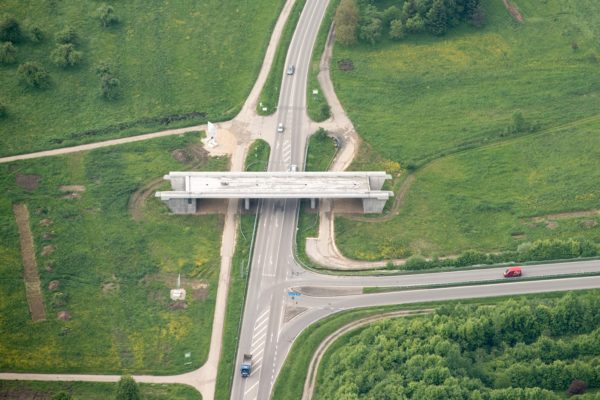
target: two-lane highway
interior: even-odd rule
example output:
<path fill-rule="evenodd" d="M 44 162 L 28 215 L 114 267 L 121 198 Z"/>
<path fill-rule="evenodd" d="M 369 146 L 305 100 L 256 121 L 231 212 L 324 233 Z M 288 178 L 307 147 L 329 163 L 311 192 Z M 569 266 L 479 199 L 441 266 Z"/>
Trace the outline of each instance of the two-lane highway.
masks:
<path fill-rule="evenodd" d="M 260 206 L 258 227 L 256 237 L 237 357 L 237 366 L 241 364 L 244 354 L 252 354 L 253 370 L 250 377 L 243 379 L 239 373 L 235 374 L 232 391 L 232 399 L 268 399 L 276 376 L 276 366 L 281 364 L 282 359 L 278 344 L 284 317 L 284 294 L 280 284 L 286 280 L 291 268 L 295 268 L 291 249 L 294 238 L 298 204 L 298 200 L 264 200 Z M 277 133 L 271 151 L 268 171 L 286 171 L 292 163 L 301 169 L 304 161 L 305 146 L 308 135 L 309 120 L 306 115 L 306 97 L 307 75 L 312 49 L 329 1 L 319 0 L 308 0 L 302 13 L 288 51 L 285 69 L 292 64 L 295 68 L 294 74 L 288 75 L 284 70 L 276 118 L 284 127 L 284 131 Z"/>

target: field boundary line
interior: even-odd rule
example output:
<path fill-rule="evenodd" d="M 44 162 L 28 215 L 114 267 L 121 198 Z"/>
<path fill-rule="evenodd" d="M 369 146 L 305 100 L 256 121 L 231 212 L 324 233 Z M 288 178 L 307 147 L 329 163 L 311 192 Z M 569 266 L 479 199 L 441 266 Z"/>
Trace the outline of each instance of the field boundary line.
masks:
<path fill-rule="evenodd" d="M 29 213 L 26 203 L 13 204 L 13 210 L 18 228 L 20 238 L 21 254 L 24 271 L 24 280 L 26 292 L 26 296 L 31 315 L 33 321 L 44 321 L 46 317 L 43 300 L 41 292 L 41 287 L 35 254 L 35 250 L 29 220 Z"/>

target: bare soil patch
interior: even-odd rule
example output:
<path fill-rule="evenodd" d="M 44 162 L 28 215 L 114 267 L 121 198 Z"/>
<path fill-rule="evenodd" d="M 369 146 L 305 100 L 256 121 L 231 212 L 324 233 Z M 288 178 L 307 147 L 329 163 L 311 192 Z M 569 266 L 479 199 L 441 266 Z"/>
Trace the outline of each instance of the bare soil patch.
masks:
<path fill-rule="evenodd" d="M 581 226 L 584 228 L 588 228 L 589 229 L 594 227 L 598 225 L 597 221 L 593 220 L 585 220 L 581 222 Z"/>
<path fill-rule="evenodd" d="M 188 295 L 191 291 L 192 299 L 197 300 L 204 300 L 208 297 L 209 285 L 207 281 L 202 279 L 192 279 L 181 277 L 181 287 L 187 289 Z M 144 277 L 141 283 L 154 282 L 159 281 L 169 288 L 172 289 L 177 287 L 178 274 L 157 273 L 159 274 Z M 153 300 L 149 296 L 149 300 L 162 301 L 168 294 L 168 290 L 163 293 L 156 293 L 152 294 Z M 169 308 L 173 308 L 172 303 Z"/>
<path fill-rule="evenodd" d="M 513 17 L 514 19 L 520 23 L 521 23 L 525 20 L 524 19 L 518 8 L 515 4 L 508 0 L 503 0 L 503 2 L 506 8 Z"/>
<path fill-rule="evenodd" d="M 529 218 L 525 221 L 536 223 L 545 223 L 549 220 L 558 220 L 588 217 L 600 216 L 600 209 L 590 209 L 592 210 L 587 210 L 568 212 L 548 214 Z"/>
<path fill-rule="evenodd" d="M 84 192 L 86 189 L 84 185 L 63 185 L 59 187 L 60 190 L 66 192 Z"/>
<path fill-rule="evenodd" d="M 553 221 L 547 221 L 546 223 L 546 227 L 551 230 L 553 230 L 557 228 L 559 226 L 557 222 Z"/>
<path fill-rule="evenodd" d="M 45 245 L 47 246 L 43 246 L 41 254 L 44 257 L 46 257 L 53 253 L 56 249 L 57 248 L 53 245 Z"/>
<path fill-rule="evenodd" d="M 73 199 L 77 199 L 81 197 L 80 193 L 74 192 L 72 193 L 70 193 L 64 196 L 62 196 L 62 199 L 66 199 L 68 200 Z"/>
<path fill-rule="evenodd" d="M 51 280 L 53 281 L 49 282 L 48 289 L 49 291 L 53 291 L 57 290 L 60 286 L 60 281 L 56 280 Z"/>
<path fill-rule="evenodd" d="M 172 310 L 178 310 L 187 309 L 188 307 L 187 303 L 184 301 L 177 301 L 170 304 L 169 307 Z"/>
<path fill-rule="evenodd" d="M 39 224 L 42 226 L 49 226 L 54 222 L 50 219 L 46 218 L 44 219 L 42 219 Z"/>
<path fill-rule="evenodd" d="M 41 287 L 36 260 L 33 239 L 30 228 L 29 221 L 29 212 L 27 206 L 21 203 L 13 205 L 13 211 L 15 215 L 16 222 L 18 226 L 20 238 L 21 252 L 24 270 L 24 276 L 26 292 L 26 296 L 33 321 L 40 321 L 46 319 L 45 311 L 41 291 Z"/>
<path fill-rule="evenodd" d="M 71 316 L 69 312 L 67 311 L 61 311 L 57 313 L 57 319 L 64 321 L 67 321 L 71 319 Z"/>
<path fill-rule="evenodd" d="M 30 175 L 16 173 L 16 184 L 20 187 L 29 191 L 35 190 L 39 185 L 41 177 L 37 175 Z"/>
<path fill-rule="evenodd" d="M 343 60 L 339 60 L 337 63 L 338 68 L 343 71 L 350 71 L 354 70 L 354 68 L 353 61 L 349 59 L 341 59 Z"/>

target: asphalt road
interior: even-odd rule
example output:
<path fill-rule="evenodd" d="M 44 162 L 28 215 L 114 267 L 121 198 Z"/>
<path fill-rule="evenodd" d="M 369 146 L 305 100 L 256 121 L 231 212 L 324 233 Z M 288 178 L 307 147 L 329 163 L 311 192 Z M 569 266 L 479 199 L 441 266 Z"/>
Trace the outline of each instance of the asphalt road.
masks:
<path fill-rule="evenodd" d="M 276 366 L 281 364 L 283 353 L 279 352 L 279 340 L 284 318 L 285 299 L 280 288 L 296 265 L 291 251 L 295 233 L 298 204 L 298 200 L 265 200 L 261 202 L 259 222 L 256 234 L 254 252 L 249 280 L 237 358 L 239 367 L 246 352 L 252 354 L 253 368 L 251 376 L 245 379 L 236 371 L 232 389 L 232 399 L 268 399 L 277 373 Z M 284 133 L 278 133 L 272 147 L 269 163 L 269 171 L 285 171 L 292 163 L 302 170 L 309 121 L 306 115 L 306 92 L 308 67 L 313 47 L 328 1 L 318 0 L 308 0 L 300 18 L 289 48 L 285 69 L 282 73 L 282 82 L 277 113 L 277 122 L 284 124 Z M 288 65 L 295 65 L 295 74 L 286 75 Z"/>

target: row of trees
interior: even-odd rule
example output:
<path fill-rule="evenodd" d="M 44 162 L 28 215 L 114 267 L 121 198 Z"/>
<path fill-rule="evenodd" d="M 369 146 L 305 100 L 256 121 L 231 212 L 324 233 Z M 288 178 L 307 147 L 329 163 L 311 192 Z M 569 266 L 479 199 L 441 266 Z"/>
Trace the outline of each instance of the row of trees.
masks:
<path fill-rule="evenodd" d="M 600 315 L 597 311 L 600 306 L 600 291 L 584 294 L 568 294 L 559 299 L 539 301 L 526 300 L 508 300 L 493 306 L 450 305 L 440 308 L 436 314 L 412 319 L 391 319 L 374 324 L 347 339 L 348 343 L 336 350 L 323 368 L 323 377 L 317 390 L 317 398 L 360 399 L 562 399 L 556 391 L 575 393 L 585 387 L 600 388 Z"/>
<path fill-rule="evenodd" d="M 347 45 L 354 44 L 359 40 L 373 44 L 379 41 L 386 33 L 391 39 L 398 40 L 409 34 L 427 32 L 437 35 L 444 35 L 448 30 L 464 21 L 468 21 L 475 26 L 482 27 L 485 23 L 485 11 L 479 0 L 414 0 L 398 1 L 396 5 L 392 5 L 383 10 L 378 9 L 376 0 L 342 0 L 336 11 L 334 19 L 336 28 L 336 38 L 338 42 Z"/>

